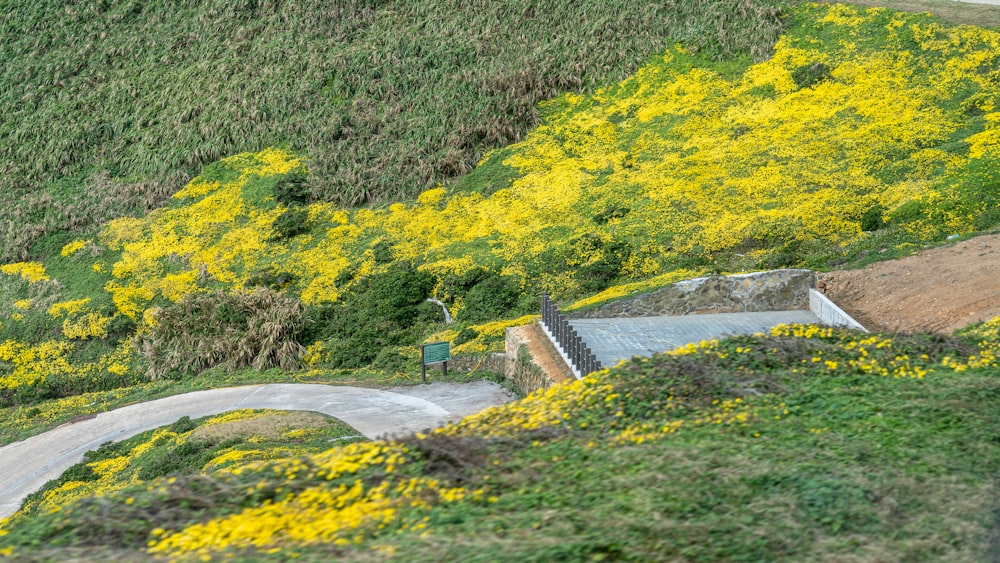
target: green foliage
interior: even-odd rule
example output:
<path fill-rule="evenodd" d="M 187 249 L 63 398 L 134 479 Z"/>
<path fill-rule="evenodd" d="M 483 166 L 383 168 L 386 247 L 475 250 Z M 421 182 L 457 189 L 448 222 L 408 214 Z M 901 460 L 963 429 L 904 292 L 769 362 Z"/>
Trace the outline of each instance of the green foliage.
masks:
<path fill-rule="evenodd" d="M 861 218 L 861 229 L 864 231 L 877 231 L 885 226 L 884 214 L 886 210 L 881 204 L 875 204 L 865 211 Z"/>
<path fill-rule="evenodd" d="M 471 323 L 484 322 L 508 316 L 510 312 L 518 303 L 522 291 L 521 286 L 517 279 L 509 276 L 490 274 L 477 281 L 465 294 L 464 305 L 458 316 L 460 320 Z"/>
<path fill-rule="evenodd" d="M 477 331 L 469 327 L 465 327 L 459 331 L 455 338 L 452 342 L 453 345 L 458 346 L 465 343 L 475 339 L 480 335 Z"/>
<path fill-rule="evenodd" d="M 307 208 L 296 206 L 288 208 L 274 220 L 272 227 L 274 231 L 273 240 L 291 239 L 295 236 L 309 231 L 308 216 L 309 216 Z"/>
<path fill-rule="evenodd" d="M 149 480 L 159 477 L 177 473 L 190 474 L 197 471 L 215 456 L 216 447 L 212 442 L 199 440 L 189 440 L 174 447 L 164 448 L 151 455 L 146 456 L 137 474 L 138 478 L 144 480 Z"/>
<path fill-rule="evenodd" d="M 237 152 L 290 143 L 310 154 L 314 178 L 289 180 L 276 188 L 276 200 L 289 204 L 321 199 L 351 205 L 396 199 L 470 171 L 485 151 L 520 139 L 537 121 L 536 103 L 569 90 L 588 90 L 625 77 L 649 56 L 679 42 L 716 59 L 739 54 L 765 58 L 781 28 L 776 0 L 702 0 L 664 4 L 626 0 L 577 2 L 511 0 L 501 3 L 468 2 L 240 1 L 116 3 L 14 0 L 5 4 L 0 23 L 0 105 L 11 110 L 0 115 L 5 142 L 0 151 L 0 261 L 25 258 L 34 242 L 60 231 L 86 229 L 115 216 L 140 215 L 160 205 L 202 166 Z"/>
<path fill-rule="evenodd" d="M 160 309 L 156 324 L 148 334 L 142 337 L 138 347 L 147 364 L 146 374 L 152 378 L 190 376 L 214 366 L 232 370 L 249 367 L 260 370 L 276 367 L 293 369 L 299 366 L 304 350 L 297 338 L 304 321 L 304 310 L 300 301 L 264 288 L 248 293 L 228 293 L 220 291 L 207 294 L 190 294 L 177 303 Z"/>
<path fill-rule="evenodd" d="M 605 241 L 596 236 L 585 236 L 576 241 L 570 262 L 578 260 L 582 257 L 593 257 L 578 266 L 576 272 L 580 287 L 586 292 L 591 293 L 606 289 L 613 280 L 619 276 L 623 265 L 633 250 L 627 242 L 621 240 Z"/>
<path fill-rule="evenodd" d="M 419 322 L 440 317 L 440 309 L 436 310 L 425 302 L 434 286 L 434 277 L 411 268 L 396 266 L 382 273 L 377 273 L 358 280 L 342 300 L 335 303 L 309 307 L 307 314 L 310 322 L 303 335 L 303 341 L 324 341 L 329 343 L 329 356 L 332 367 L 357 368 L 367 365 L 380 356 L 385 367 L 396 369 L 401 363 L 387 350 L 396 346 L 412 343 L 417 335 L 412 330 Z"/>
<path fill-rule="evenodd" d="M 274 290 L 282 290 L 295 281 L 295 275 L 288 272 L 281 271 L 274 267 L 269 267 L 255 273 L 248 278 L 247 285 L 252 286 L 268 288 Z"/>
<path fill-rule="evenodd" d="M 375 263 L 379 265 L 391 263 L 393 261 L 394 257 L 391 243 L 384 241 L 380 241 L 372 247 L 373 256 Z"/>
<path fill-rule="evenodd" d="M 810 88 L 823 81 L 830 80 L 832 76 L 830 67 L 820 61 L 803 65 L 793 70 L 792 74 L 792 78 L 794 82 L 799 89 Z"/>
<path fill-rule="evenodd" d="M 305 205 L 311 202 L 311 189 L 308 184 L 306 174 L 302 173 L 291 173 L 282 177 L 273 188 L 274 197 L 276 201 L 283 203 L 291 207 Z"/>

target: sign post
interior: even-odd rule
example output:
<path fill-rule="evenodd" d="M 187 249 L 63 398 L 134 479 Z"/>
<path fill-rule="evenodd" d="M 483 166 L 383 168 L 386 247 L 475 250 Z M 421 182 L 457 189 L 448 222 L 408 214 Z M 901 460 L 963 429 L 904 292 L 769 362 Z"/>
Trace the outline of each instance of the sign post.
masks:
<path fill-rule="evenodd" d="M 438 342 L 436 343 L 424 344 L 421 348 L 421 368 L 422 382 L 427 383 L 426 369 L 428 365 L 439 363 L 443 363 L 443 375 L 447 377 L 447 363 L 450 359 L 450 342 Z"/>

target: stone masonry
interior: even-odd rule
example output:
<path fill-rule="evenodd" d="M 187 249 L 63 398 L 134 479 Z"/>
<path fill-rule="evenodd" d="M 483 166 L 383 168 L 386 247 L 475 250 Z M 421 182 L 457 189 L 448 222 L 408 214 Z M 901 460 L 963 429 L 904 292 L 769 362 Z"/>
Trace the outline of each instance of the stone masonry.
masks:
<path fill-rule="evenodd" d="M 609 303 L 592 310 L 565 313 L 567 317 L 574 319 L 593 318 L 616 318 L 713 313 L 734 313 L 809 309 L 809 290 L 817 285 L 814 271 L 802 269 L 783 269 L 770 271 L 726 276 L 711 276 L 682 281 L 646 294 Z"/>

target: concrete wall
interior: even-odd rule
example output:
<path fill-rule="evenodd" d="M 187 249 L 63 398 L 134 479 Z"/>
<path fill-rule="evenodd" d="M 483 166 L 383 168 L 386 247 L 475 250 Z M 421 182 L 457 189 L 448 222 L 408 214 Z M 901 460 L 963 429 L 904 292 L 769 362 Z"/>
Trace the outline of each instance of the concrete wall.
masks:
<path fill-rule="evenodd" d="M 593 310 L 581 312 L 565 312 L 568 318 L 619 318 L 649 316 L 769 311 L 778 310 L 804 310 L 809 308 L 809 290 L 817 285 L 814 271 L 801 269 L 784 269 L 764 272 L 726 276 L 710 276 L 679 282 L 646 294 L 610 303 Z"/>
<path fill-rule="evenodd" d="M 825 324 L 829 326 L 850 328 L 867 332 L 867 330 L 859 323 L 824 295 L 815 289 L 809 289 L 809 309 L 815 315 Z"/>

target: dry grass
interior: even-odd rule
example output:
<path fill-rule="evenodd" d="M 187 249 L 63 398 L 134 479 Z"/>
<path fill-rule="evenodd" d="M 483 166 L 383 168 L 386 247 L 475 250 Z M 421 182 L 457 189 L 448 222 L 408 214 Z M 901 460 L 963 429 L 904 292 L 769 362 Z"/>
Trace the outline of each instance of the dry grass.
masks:
<path fill-rule="evenodd" d="M 280 438 L 286 431 L 311 428 L 322 428 L 327 426 L 332 422 L 330 417 L 317 413 L 302 411 L 290 411 L 270 414 L 262 417 L 245 420 L 237 420 L 218 424 L 198 426 L 192 433 L 192 438 L 216 441 L 222 441 L 234 438 L 243 438 L 254 436 L 269 439 Z"/>

